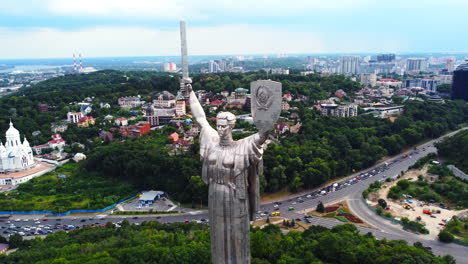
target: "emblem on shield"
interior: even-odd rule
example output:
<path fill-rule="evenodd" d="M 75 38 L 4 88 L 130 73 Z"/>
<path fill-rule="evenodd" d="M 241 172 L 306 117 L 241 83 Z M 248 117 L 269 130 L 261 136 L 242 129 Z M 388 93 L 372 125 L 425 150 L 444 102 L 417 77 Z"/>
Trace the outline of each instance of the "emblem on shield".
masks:
<path fill-rule="evenodd" d="M 282 86 L 280 82 L 278 82 L 267 80 L 261 80 L 252 82 L 251 83 L 252 105 L 251 103 L 252 111 L 252 116 L 254 120 L 254 123 L 259 130 L 264 132 L 269 130 L 273 128 L 279 117 L 281 112 L 281 106 Z"/>

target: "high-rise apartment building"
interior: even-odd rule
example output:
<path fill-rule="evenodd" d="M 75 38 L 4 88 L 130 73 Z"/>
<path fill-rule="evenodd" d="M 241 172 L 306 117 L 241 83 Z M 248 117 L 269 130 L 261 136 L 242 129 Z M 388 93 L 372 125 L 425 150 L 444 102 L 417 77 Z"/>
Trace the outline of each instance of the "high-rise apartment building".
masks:
<path fill-rule="evenodd" d="M 448 72 L 452 72 L 453 70 L 453 66 L 454 60 L 449 58 L 448 60 L 447 58 L 446 64 L 446 68 Z"/>
<path fill-rule="evenodd" d="M 358 56 L 343 56 L 341 57 L 340 66 L 340 73 L 345 74 L 358 74 L 359 72 L 359 65 L 360 57 Z"/>
<path fill-rule="evenodd" d="M 377 75 L 373 73 L 362 73 L 360 83 L 365 86 L 375 87 L 376 85 L 377 79 Z"/>
<path fill-rule="evenodd" d="M 395 60 L 395 54 L 379 54 L 381 55 L 377 55 L 377 62 L 391 62 Z"/>
<path fill-rule="evenodd" d="M 466 63 L 459 66 L 457 68 L 454 72 L 453 76 L 452 93 L 451 98 L 454 99 L 461 99 L 467 101 L 468 101 L 468 60 Z"/>
<path fill-rule="evenodd" d="M 427 62 L 425 58 L 408 58 L 407 61 L 407 66 L 406 70 L 409 71 L 425 71 L 427 68 Z"/>

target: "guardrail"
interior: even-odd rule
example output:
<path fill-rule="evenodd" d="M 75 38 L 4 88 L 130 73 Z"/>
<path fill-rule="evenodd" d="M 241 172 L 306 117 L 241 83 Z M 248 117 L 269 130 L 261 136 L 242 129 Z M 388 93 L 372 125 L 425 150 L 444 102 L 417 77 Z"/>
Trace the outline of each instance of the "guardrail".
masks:
<path fill-rule="evenodd" d="M 454 238 L 453 243 L 463 246 L 468 247 L 468 243 L 466 243 L 462 241 L 455 239 Z"/>
<path fill-rule="evenodd" d="M 45 214 L 49 215 L 50 214 L 54 216 L 65 216 L 69 215 L 73 213 L 97 213 L 104 212 L 113 208 L 119 204 L 123 203 L 137 196 L 138 195 L 134 195 L 130 197 L 122 200 L 116 203 L 106 207 L 102 209 L 96 209 L 92 210 L 86 209 L 72 209 L 66 212 L 62 213 L 54 213 L 51 211 L 0 211 L 0 214 L 21 215 Z"/>

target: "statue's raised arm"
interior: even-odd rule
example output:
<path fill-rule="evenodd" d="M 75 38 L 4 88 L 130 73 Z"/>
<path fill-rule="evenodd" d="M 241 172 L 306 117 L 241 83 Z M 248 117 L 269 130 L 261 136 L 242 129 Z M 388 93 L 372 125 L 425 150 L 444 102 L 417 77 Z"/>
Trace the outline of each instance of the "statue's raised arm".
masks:
<path fill-rule="evenodd" d="M 201 105 L 192 88 L 190 79 L 184 79 L 185 87 L 186 90 L 189 94 L 189 102 L 192 114 L 193 117 L 198 124 L 203 128 L 207 128 L 210 126 L 206 118 L 206 116 L 202 106 Z"/>

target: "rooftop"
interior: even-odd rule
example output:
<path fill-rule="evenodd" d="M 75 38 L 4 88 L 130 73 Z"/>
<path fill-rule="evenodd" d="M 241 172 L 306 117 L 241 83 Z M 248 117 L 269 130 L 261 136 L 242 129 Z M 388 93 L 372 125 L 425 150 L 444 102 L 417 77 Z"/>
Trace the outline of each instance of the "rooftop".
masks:
<path fill-rule="evenodd" d="M 147 191 L 149 192 L 145 192 L 141 193 L 144 194 L 138 199 L 141 200 L 147 200 L 145 201 L 154 200 L 157 196 L 161 196 L 164 195 L 164 192 L 160 191 Z"/>

